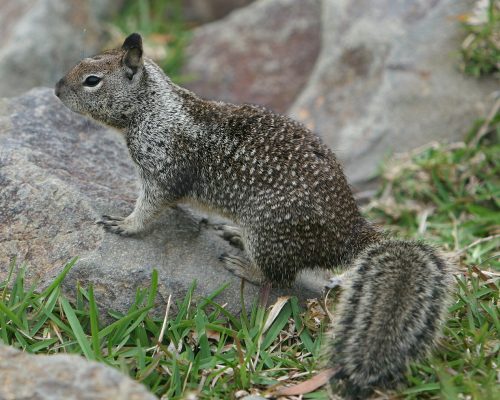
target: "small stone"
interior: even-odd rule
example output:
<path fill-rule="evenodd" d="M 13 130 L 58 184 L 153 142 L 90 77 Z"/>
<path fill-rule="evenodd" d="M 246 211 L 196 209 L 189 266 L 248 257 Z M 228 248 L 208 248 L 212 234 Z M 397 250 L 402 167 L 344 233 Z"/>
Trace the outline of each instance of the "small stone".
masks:
<path fill-rule="evenodd" d="M 105 400 L 109 399 L 132 400 L 153 400 L 158 398 L 147 391 L 145 387 L 111 367 L 93 361 L 89 361 L 80 356 L 67 354 L 47 355 L 33 355 L 17 350 L 12 347 L 0 344 L 0 399 L 7 400 L 25 399 L 48 400 L 63 400 L 67 399 L 80 400 Z"/>
<path fill-rule="evenodd" d="M 245 390 L 240 390 L 234 393 L 234 396 L 236 399 L 240 399 L 244 397 L 249 395 L 249 393 Z"/>

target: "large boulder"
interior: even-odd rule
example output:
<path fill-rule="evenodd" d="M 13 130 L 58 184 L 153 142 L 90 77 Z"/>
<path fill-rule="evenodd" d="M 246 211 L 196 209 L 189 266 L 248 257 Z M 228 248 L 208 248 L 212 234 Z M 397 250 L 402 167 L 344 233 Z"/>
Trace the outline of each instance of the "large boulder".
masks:
<path fill-rule="evenodd" d="M 81 356 L 63 354 L 57 355 L 32 355 L 4 345 L 0 344 L 0 399 L 5 400 L 33 399 L 40 400 L 85 400 L 89 399 L 98 400 L 118 399 L 123 400 L 154 400 L 158 398 L 147 391 L 145 387 L 110 367 L 96 362 L 86 360 Z"/>
<path fill-rule="evenodd" d="M 470 10 L 473 2 L 468 0 L 426 0 L 417 2 L 409 0 L 396 2 L 384 0 L 323 0 L 323 48 L 313 75 L 290 111 L 291 114 L 319 133 L 330 147 L 336 150 L 343 161 L 351 181 L 361 183 L 374 175 L 381 160 L 391 152 L 407 150 L 435 140 L 462 140 L 476 117 L 483 116 L 493 99 L 488 95 L 498 87 L 498 83 L 487 79 L 480 81 L 463 75 L 457 68 L 457 53 L 465 34 L 456 17 Z"/>
<path fill-rule="evenodd" d="M 71 258 L 78 256 L 79 260 L 65 281 L 64 287 L 69 294 L 74 291 L 77 281 L 86 287 L 90 282 L 94 285 L 97 301 L 103 309 L 126 311 L 134 299 L 136 288 L 149 286 L 152 269 L 158 269 L 160 285 L 157 300 L 158 307 L 164 306 L 170 293 L 174 300 L 182 299 L 195 279 L 198 284 L 196 296 L 207 296 L 225 283 L 230 284 L 217 300 L 226 303 L 231 311 L 240 311 L 240 280 L 226 270 L 219 259 L 220 254 L 237 251 L 217 235 L 211 224 L 204 223 L 206 215 L 196 214 L 184 207 L 168 210 L 151 230 L 140 237 L 126 238 L 106 232 L 94 222 L 103 214 L 126 215 L 131 212 L 136 198 L 137 178 L 123 139 L 119 134 L 69 111 L 53 94 L 52 89 L 34 89 L 21 97 L 0 100 L 0 281 L 6 277 L 11 260 L 16 256 L 18 264 L 27 262 L 29 281 L 38 280 L 41 287 L 49 284 Z M 305 298 L 319 295 L 324 281 L 311 272 L 305 274 L 295 287 L 288 292 Z M 251 284 L 245 285 L 245 297 L 250 303 L 259 289 Z"/>
<path fill-rule="evenodd" d="M 104 20 L 117 11 L 123 1 L 97 0 L 88 1 L 72 0 L 0 0 L 0 76 L 5 78 L 0 80 L 0 97 L 18 95 L 35 86 L 51 86 L 74 64 L 84 56 L 93 54 L 99 51 L 106 41 Z"/>
<path fill-rule="evenodd" d="M 315 63 L 320 48 L 321 32 L 320 28 L 321 14 L 321 0 L 261 0 L 235 11 L 222 20 L 201 26 L 194 31 L 192 39 L 186 50 L 184 73 L 190 77 L 187 87 L 204 97 L 239 103 L 243 102 L 261 104 L 279 112 L 285 112 L 306 83 Z"/>

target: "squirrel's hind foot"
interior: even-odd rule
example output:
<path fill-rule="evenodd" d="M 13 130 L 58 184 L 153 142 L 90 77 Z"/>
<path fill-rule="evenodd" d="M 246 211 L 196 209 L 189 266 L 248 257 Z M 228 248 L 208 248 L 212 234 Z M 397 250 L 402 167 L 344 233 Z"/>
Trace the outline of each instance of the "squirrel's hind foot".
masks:
<path fill-rule="evenodd" d="M 236 226 L 229 225 L 225 224 L 217 224 L 212 226 L 220 237 L 230 243 L 234 247 L 240 250 L 244 251 L 245 249 L 242 233 L 242 229 Z"/>
<path fill-rule="evenodd" d="M 220 256 L 220 259 L 223 263 L 225 268 L 230 271 L 235 275 L 253 284 L 257 285 L 261 285 L 264 281 L 264 277 L 262 273 L 259 268 L 255 266 L 252 262 L 245 257 L 228 254 L 225 253 Z"/>
<path fill-rule="evenodd" d="M 105 230 L 112 233 L 118 234 L 122 236 L 131 236 L 136 234 L 142 230 L 135 222 L 134 220 L 127 217 L 120 217 L 107 215 L 103 215 L 100 220 L 96 221 L 96 224 L 102 225 Z"/>

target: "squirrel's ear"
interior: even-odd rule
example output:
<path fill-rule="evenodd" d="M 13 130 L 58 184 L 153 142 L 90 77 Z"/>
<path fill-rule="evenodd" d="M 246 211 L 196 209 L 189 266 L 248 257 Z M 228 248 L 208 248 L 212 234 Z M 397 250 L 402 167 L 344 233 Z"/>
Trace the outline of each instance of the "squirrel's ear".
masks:
<path fill-rule="evenodd" d="M 143 61 L 142 56 L 143 55 L 142 40 L 141 36 L 137 33 L 133 33 L 126 38 L 122 46 L 122 49 L 125 50 L 125 54 L 123 58 L 123 63 L 128 71 L 128 76 L 130 80 L 141 65 Z"/>

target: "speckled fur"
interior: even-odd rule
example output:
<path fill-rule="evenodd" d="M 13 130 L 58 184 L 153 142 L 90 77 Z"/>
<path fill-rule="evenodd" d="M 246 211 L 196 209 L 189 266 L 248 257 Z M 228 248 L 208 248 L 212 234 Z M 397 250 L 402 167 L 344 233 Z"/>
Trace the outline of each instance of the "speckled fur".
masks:
<path fill-rule="evenodd" d="M 106 229 L 124 235 L 140 232 L 165 207 L 184 201 L 189 201 L 231 218 L 241 226 L 243 240 L 250 262 L 261 271 L 266 281 L 279 286 L 291 284 L 300 270 L 308 268 L 348 267 L 355 259 L 351 286 L 346 292 L 336 328 L 334 362 L 342 366 L 342 371 L 354 393 L 361 388 L 363 379 L 376 386 L 399 380 L 406 361 L 420 354 L 414 346 L 430 347 L 444 308 L 446 269 L 430 249 L 422 245 L 383 241 L 382 236 L 361 216 L 342 170 L 333 153 L 311 132 L 301 124 L 289 118 L 252 105 L 236 105 L 200 99 L 194 94 L 174 84 L 151 60 L 142 58 L 142 46 L 138 35 L 130 35 L 123 47 L 80 62 L 56 85 L 56 93 L 68 107 L 121 130 L 125 136 L 130 154 L 139 170 L 142 188 L 133 213 L 125 218 L 104 216 L 102 222 Z M 86 88 L 82 84 L 86 77 L 93 74 L 103 78 L 97 88 Z M 368 338 L 381 345 L 361 352 L 355 349 L 357 340 L 362 347 Z M 393 323 L 390 339 L 385 342 L 385 333 L 375 327 Z M 394 314 L 400 310 L 408 313 L 402 317 Z M 391 369 L 387 363 L 398 365 Z M 380 370 L 374 367 L 380 361 Z M 407 320 L 409 329 L 403 327 Z"/>

